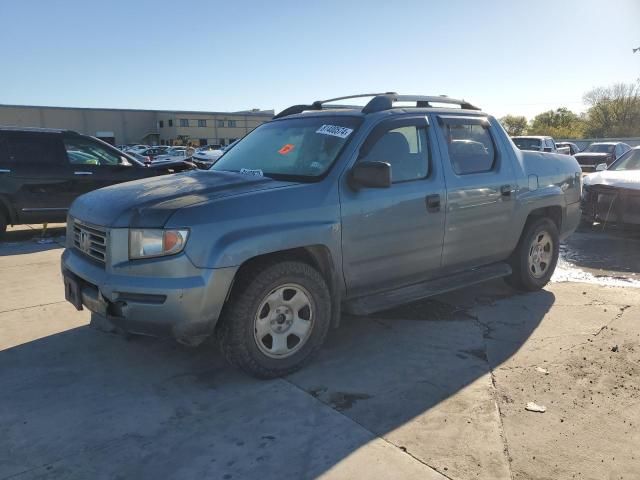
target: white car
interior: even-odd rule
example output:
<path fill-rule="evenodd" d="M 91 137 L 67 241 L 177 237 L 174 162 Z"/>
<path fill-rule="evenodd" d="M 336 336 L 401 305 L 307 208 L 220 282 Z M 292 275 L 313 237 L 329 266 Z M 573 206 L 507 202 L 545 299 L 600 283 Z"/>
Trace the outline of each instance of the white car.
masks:
<path fill-rule="evenodd" d="M 180 160 L 185 159 L 191 156 L 189 150 L 185 147 L 170 147 L 165 154 L 156 156 L 152 161 L 153 164 L 160 161 L 175 160 Z"/>
<path fill-rule="evenodd" d="M 138 145 L 137 145 L 129 147 L 125 150 L 123 151 L 128 152 L 134 152 L 139 153 L 150 148 L 148 145 L 144 145 L 140 144 Z"/>
<path fill-rule="evenodd" d="M 206 169 L 213 165 L 225 152 L 221 149 L 216 150 L 205 150 L 197 151 L 193 154 L 192 159 L 193 163 L 197 166 L 202 169 Z"/>

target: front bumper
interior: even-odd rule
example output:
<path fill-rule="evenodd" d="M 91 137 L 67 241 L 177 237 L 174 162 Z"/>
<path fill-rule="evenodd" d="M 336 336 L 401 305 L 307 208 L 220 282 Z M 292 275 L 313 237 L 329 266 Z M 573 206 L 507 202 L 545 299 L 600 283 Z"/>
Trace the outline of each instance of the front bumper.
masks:
<path fill-rule="evenodd" d="M 624 225 L 640 225 L 640 190 L 616 187 L 608 185 L 591 185 L 585 188 L 582 200 L 582 208 L 583 216 L 586 220 L 604 223 Z"/>
<path fill-rule="evenodd" d="M 110 271 L 108 266 L 98 265 L 73 248 L 66 248 L 61 259 L 62 273 L 77 284 L 80 298 L 78 303 L 94 313 L 104 317 L 111 323 L 127 332 L 162 337 L 172 337 L 184 344 L 198 344 L 213 332 L 234 278 L 237 268 L 205 269 L 195 268 L 184 254 L 158 259 L 145 265 L 141 275 Z M 182 276 L 154 276 L 153 262 L 162 262 L 162 269 L 189 274 Z"/>

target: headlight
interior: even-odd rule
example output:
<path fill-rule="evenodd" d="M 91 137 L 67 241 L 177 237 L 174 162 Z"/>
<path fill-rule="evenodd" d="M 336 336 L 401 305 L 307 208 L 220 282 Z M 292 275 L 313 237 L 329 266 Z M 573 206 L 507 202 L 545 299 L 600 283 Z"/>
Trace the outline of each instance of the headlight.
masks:
<path fill-rule="evenodd" d="M 129 234 L 129 259 L 136 259 L 163 256 L 176 254 L 183 250 L 188 237 L 189 231 L 185 229 L 176 230 L 170 229 L 130 229 Z"/>

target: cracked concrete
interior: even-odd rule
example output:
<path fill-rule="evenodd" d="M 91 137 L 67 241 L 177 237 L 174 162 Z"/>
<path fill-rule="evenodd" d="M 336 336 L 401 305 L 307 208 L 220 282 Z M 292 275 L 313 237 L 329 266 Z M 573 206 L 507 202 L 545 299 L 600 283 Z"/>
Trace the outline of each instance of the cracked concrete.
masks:
<path fill-rule="evenodd" d="M 640 290 L 575 283 L 552 283 L 543 291 L 521 296 L 497 281 L 378 314 L 374 318 L 346 317 L 341 329 L 331 332 L 322 353 L 306 369 L 284 379 L 266 382 L 250 379 L 226 365 L 210 343 L 191 350 L 168 341 L 105 334 L 88 327 L 89 316 L 64 303 L 59 271 L 59 243 L 39 245 L 29 240 L 34 233 L 23 229 L 8 243 L 0 246 L 0 287 L 5 294 L 0 301 L 0 478 L 270 478 L 416 478 L 461 480 L 640 478 Z M 529 400 L 548 407 L 544 415 L 523 410 Z"/>

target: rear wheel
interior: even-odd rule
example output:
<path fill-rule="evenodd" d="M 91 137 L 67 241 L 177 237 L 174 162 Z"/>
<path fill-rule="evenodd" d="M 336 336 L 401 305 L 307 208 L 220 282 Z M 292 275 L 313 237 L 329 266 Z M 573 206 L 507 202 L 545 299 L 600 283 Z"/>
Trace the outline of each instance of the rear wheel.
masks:
<path fill-rule="evenodd" d="M 525 229 L 516 249 L 513 254 L 510 262 L 513 272 L 506 280 L 512 287 L 525 291 L 532 291 L 539 290 L 547 284 L 555 269 L 559 254 L 559 235 L 557 227 L 554 222 L 547 218 L 537 218 L 527 222 Z"/>
<path fill-rule="evenodd" d="M 232 363 L 251 375 L 261 378 L 272 378 L 288 374 L 300 368 L 317 352 L 324 341 L 330 325 L 331 302 L 328 288 L 322 276 L 308 264 L 296 261 L 263 263 L 242 273 L 233 290 L 230 299 L 223 312 L 217 331 L 218 340 L 224 356 Z"/>

